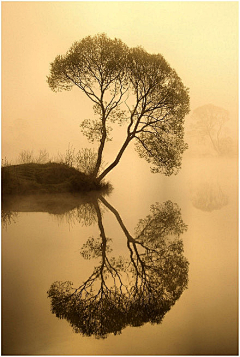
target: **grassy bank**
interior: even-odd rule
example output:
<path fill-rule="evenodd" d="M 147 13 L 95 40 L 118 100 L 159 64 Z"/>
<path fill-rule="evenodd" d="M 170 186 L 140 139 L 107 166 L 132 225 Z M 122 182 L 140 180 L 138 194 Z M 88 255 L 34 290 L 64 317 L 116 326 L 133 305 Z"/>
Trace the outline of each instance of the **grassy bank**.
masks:
<path fill-rule="evenodd" d="M 2 194 L 17 194 L 22 195 L 26 194 L 47 193 L 86 192 L 94 190 L 98 190 L 108 186 L 108 184 L 94 182 L 91 177 L 81 172 L 76 169 L 65 164 L 55 163 L 49 163 L 42 164 L 34 163 L 29 163 L 2 167 Z"/>

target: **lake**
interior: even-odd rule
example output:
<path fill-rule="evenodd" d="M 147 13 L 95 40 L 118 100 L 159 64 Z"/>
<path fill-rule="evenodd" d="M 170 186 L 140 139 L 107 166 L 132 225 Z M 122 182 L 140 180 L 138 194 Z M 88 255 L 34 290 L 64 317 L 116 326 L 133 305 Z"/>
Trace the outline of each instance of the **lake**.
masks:
<path fill-rule="evenodd" d="M 2 354 L 13 355 L 238 355 L 238 193 L 237 158 L 185 158 L 179 175 L 168 177 L 158 174 L 151 174 L 148 165 L 133 154 L 124 156 L 119 166 L 107 177 L 115 189 L 108 195 L 71 196 L 15 198 L 2 204 Z"/>

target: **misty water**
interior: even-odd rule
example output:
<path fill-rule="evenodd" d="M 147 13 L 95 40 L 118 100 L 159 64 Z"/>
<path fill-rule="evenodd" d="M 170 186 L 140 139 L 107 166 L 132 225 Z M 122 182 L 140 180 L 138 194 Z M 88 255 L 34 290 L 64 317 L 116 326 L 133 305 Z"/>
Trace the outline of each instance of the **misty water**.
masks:
<path fill-rule="evenodd" d="M 134 156 L 127 155 L 108 178 L 114 189 L 109 195 L 70 196 L 66 195 L 45 197 L 15 198 L 2 204 L 2 336 L 3 354 L 32 355 L 222 355 L 237 354 L 237 263 L 238 243 L 237 220 L 237 158 L 185 158 L 179 175 L 168 177 L 150 173 L 148 165 Z M 51 300 L 48 293 L 54 282 L 72 282 L 74 289 L 82 286 L 82 297 L 81 306 L 85 306 L 83 300 L 92 302 L 79 312 L 83 321 L 78 321 L 69 304 L 64 304 L 61 299 L 56 301 L 55 311 L 69 317 L 60 319 L 51 310 Z M 102 285 L 106 293 L 101 297 L 105 302 L 98 311 L 93 304 L 101 298 L 94 298 L 91 288 L 95 282 L 94 270 L 102 264 L 105 258 L 105 269 L 109 263 L 108 279 Z M 148 248 L 138 245 L 135 252 L 134 239 L 141 241 L 141 233 L 149 244 Z M 144 279 L 141 273 L 141 261 L 149 266 Z M 109 287 L 114 285 L 113 276 L 116 281 L 111 297 L 106 292 Z M 140 290 L 142 294 L 139 300 L 136 296 Z M 132 287 L 136 295 L 129 292 Z M 119 275 L 122 280 L 122 290 Z"/>

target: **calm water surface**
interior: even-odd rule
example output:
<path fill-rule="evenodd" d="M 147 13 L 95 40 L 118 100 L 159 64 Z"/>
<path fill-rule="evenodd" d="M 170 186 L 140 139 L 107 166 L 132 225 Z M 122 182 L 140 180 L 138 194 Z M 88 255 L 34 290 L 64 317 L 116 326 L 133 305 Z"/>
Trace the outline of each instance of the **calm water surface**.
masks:
<path fill-rule="evenodd" d="M 151 174 L 147 165 L 141 162 L 131 171 L 134 157 L 128 156 L 109 177 L 114 189 L 110 196 L 82 198 L 63 197 L 59 200 L 48 198 L 14 201 L 4 205 L 2 232 L 2 354 L 27 355 L 229 355 L 238 354 L 237 337 L 237 254 L 238 248 L 237 215 L 237 161 L 233 159 L 185 159 L 181 172 L 172 178 Z M 66 301 L 66 285 L 52 283 L 72 281 L 74 294 Z M 77 301 L 81 302 L 80 315 L 85 317 L 80 324 L 76 319 L 76 311 L 72 307 Z M 55 298 L 54 313 L 51 312 L 51 298 L 47 295 L 50 290 Z M 101 268 L 108 271 L 108 280 L 100 276 Z M 73 331 L 70 320 L 77 331 Z M 64 318 L 57 318 L 56 313 Z"/>

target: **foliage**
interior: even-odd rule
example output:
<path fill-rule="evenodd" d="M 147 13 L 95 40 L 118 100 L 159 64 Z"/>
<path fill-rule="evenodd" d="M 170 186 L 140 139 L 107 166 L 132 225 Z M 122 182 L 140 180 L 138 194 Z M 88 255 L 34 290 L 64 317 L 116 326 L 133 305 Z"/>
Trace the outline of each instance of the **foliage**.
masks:
<path fill-rule="evenodd" d="M 178 205 L 169 200 L 162 204 L 158 203 L 152 205 L 150 209 L 151 213 L 145 219 L 141 219 L 138 224 L 135 230 L 135 233 L 138 239 L 144 240 L 148 240 L 154 237 L 159 241 L 160 237 L 165 237 L 169 235 L 176 235 L 178 236 L 184 233 L 187 229 L 187 225 L 183 221 L 181 215 L 181 211 Z M 156 232 L 156 235 L 153 233 Z"/>
<path fill-rule="evenodd" d="M 18 160 L 20 164 L 23 164 L 30 163 L 34 162 L 33 155 L 33 151 L 26 150 L 22 151 L 19 155 L 19 160 Z"/>
<path fill-rule="evenodd" d="M 93 201 L 100 195 L 107 195 L 111 192 L 107 187 L 101 190 L 88 193 L 65 193 L 51 194 L 25 195 L 27 196 L 19 195 L 3 195 L 1 204 L 2 212 L 2 223 L 3 227 L 6 227 L 12 223 L 15 223 L 18 213 L 23 211 L 32 212 L 46 212 L 56 218 L 59 223 L 64 221 L 71 226 L 75 224 L 87 226 L 94 225 L 97 221 L 97 216 Z M 104 214 L 104 207 L 101 207 L 101 214 Z"/>
<path fill-rule="evenodd" d="M 211 104 L 208 104 L 197 108 L 194 110 L 191 116 L 190 133 L 189 131 L 190 136 L 207 146 L 211 147 L 212 149 L 217 155 L 222 156 L 231 154 L 233 150 L 233 142 L 232 138 L 228 135 L 228 131 L 226 125 L 229 120 L 229 115 L 228 111 L 220 107 L 215 106 Z"/>
<path fill-rule="evenodd" d="M 16 218 L 18 217 L 18 213 L 10 210 L 5 210 L 2 206 L 1 213 L 1 218 L 2 228 L 6 228 L 5 229 L 12 223 L 16 223 Z"/>
<path fill-rule="evenodd" d="M 6 157 L 2 158 L 1 163 L 1 167 L 11 166 L 12 163 L 8 161 L 7 157 L 5 156 Z"/>
<path fill-rule="evenodd" d="M 56 282 L 52 284 L 48 292 L 48 296 L 51 300 L 51 310 L 57 317 L 67 319 L 75 332 L 88 336 L 93 335 L 98 338 L 106 338 L 109 333 L 118 334 L 127 326 L 140 326 L 147 322 L 160 323 L 165 315 L 187 287 L 188 279 L 188 263 L 183 254 L 183 243 L 179 236 L 188 228 L 182 220 L 179 206 L 168 201 L 161 205 L 157 203 L 151 206 L 151 214 L 140 221 L 136 229 L 136 238 L 132 237 L 125 226 L 119 214 L 101 195 L 98 202 L 95 202 L 95 206 L 100 233 L 98 238 L 91 237 L 82 247 L 82 255 L 88 259 L 93 258 L 98 259 L 99 263 L 86 281 L 77 288 L 73 288 L 72 282 Z M 111 240 L 106 238 L 99 206 L 99 201 L 114 214 L 126 237 L 126 245 L 130 256 L 114 256 L 110 247 Z"/>
<path fill-rule="evenodd" d="M 85 260 L 86 259 L 99 258 L 102 254 L 102 242 L 101 237 L 99 237 L 96 239 L 93 237 L 88 238 L 88 239 L 86 243 L 84 243 L 81 249 L 81 254 Z M 112 251 L 112 250 L 109 246 L 107 243 L 105 249 L 107 254 L 108 253 Z M 108 238 L 107 241 L 111 241 L 112 240 Z"/>
<path fill-rule="evenodd" d="M 150 54 L 140 47 L 134 48 L 128 48 L 121 40 L 108 38 L 104 33 L 93 37 L 88 36 L 80 41 L 74 43 L 64 56 L 58 55 L 51 64 L 50 74 L 47 80 L 50 87 L 54 91 L 71 90 L 74 85 L 81 89 L 93 103 L 94 114 L 98 117 L 93 120 L 85 119 L 81 124 L 82 133 L 92 142 L 97 140 L 99 144 L 93 175 L 100 181 L 118 164 L 125 150 L 131 141 L 135 139 L 137 150 L 140 156 L 146 159 L 152 166 L 152 172 L 161 172 L 167 175 L 178 172 L 181 165 L 181 158 L 184 151 L 187 147 L 183 140 L 184 118 L 189 111 L 189 98 L 187 89 L 175 72 L 160 54 Z M 127 124 L 126 138 L 114 161 L 100 173 L 103 153 L 106 141 L 110 139 L 111 123 Z"/>
<path fill-rule="evenodd" d="M 50 162 L 49 155 L 49 154 L 46 149 L 42 149 L 44 150 L 40 150 L 39 153 L 38 157 L 36 159 L 36 163 L 44 164 L 48 162 Z"/>
<path fill-rule="evenodd" d="M 200 184 L 192 190 L 191 195 L 191 200 L 194 207 L 203 211 L 210 212 L 214 210 L 218 210 L 228 204 L 228 197 L 223 191 L 220 186 L 217 182 L 203 182 Z"/>
<path fill-rule="evenodd" d="M 87 148 L 83 148 L 78 151 L 76 155 L 76 167 L 79 171 L 83 172 L 88 175 L 91 175 L 93 172 L 96 164 L 97 158 L 97 154 L 94 149 Z"/>
<path fill-rule="evenodd" d="M 39 150 L 38 156 L 35 156 L 33 152 L 33 150 L 24 150 L 19 154 L 18 163 L 21 164 L 37 163 L 42 164 L 49 162 L 49 153 L 45 150 L 47 149 L 42 149 L 44 150 Z"/>
<path fill-rule="evenodd" d="M 95 190 L 99 190 L 108 184 L 103 183 L 99 184 L 95 182 L 88 176 L 72 167 L 63 164 L 53 163 L 42 164 L 32 163 L 27 164 L 14 165 L 3 167 L 1 171 L 2 185 L 2 194 L 28 194 L 53 193 L 76 192 L 81 192 Z"/>
<path fill-rule="evenodd" d="M 70 167 L 73 167 L 80 171 L 89 176 L 91 176 L 94 170 L 96 164 L 97 158 L 97 154 L 95 150 L 91 148 L 82 148 L 77 151 L 76 150 L 73 146 L 69 144 L 67 149 L 64 155 L 60 154 L 61 153 L 58 154 L 60 162 L 61 163 L 66 165 Z M 104 164 L 103 162 L 102 165 Z"/>
<path fill-rule="evenodd" d="M 62 158 L 60 162 L 70 167 L 74 167 L 75 155 L 75 148 L 71 147 L 73 146 L 68 145 L 68 147 L 63 158 Z"/>

